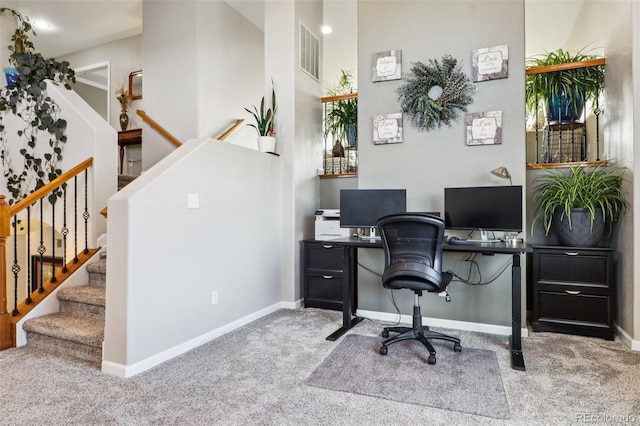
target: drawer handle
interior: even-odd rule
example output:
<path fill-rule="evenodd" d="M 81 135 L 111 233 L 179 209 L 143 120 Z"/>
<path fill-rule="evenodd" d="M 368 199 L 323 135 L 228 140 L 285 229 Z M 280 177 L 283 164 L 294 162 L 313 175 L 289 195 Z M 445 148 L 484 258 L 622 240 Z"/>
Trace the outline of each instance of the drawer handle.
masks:
<path fill-rule="evenodd" d="M 334 277 L 331 275 L 323 275 L 321 276 L 325 279 L 331 279 Z"/>
<path fill-rule="evenodd" d="M 577 290 L 565 290 L 565 292 L 571 295 L 577 295 L 581 293 L 581 291 Z"/>
<path fill-rule="evenodd" d="M 579 255 L 579 252 L 565 252 L 566 255 L 571 256 L 575 256 Z"/>
<path fill-rule="evenodd" d="M 323 248 L 328 249 L 334 248 L 333 247 L 333 245 L 323 245 Z"/>

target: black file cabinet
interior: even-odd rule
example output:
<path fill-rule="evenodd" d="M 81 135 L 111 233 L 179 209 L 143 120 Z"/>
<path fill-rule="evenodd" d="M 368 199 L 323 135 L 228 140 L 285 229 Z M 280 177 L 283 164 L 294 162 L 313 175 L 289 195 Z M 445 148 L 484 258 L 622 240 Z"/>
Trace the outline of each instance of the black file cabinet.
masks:
<path fill-rule="evenodd" d="M 336 310 L 342 310 L 343 257 L 344 255 L 344 246 L 340 244 L 334 244 L 329 241 L 323 241 L 309 240 L 304 242 L 304 303 L 305 307 L 312 307 Z"/>
<path fill-rule="evenodd" d="M 609 340 L 614 340 L 615 296 L 615 289 L 613 265 L 614 249 L 602 248 L 589 248 L 538 246 L 533 249 L 533 316 L 532 327 L 534 331 L 549 331 L 599 337 Z"/>

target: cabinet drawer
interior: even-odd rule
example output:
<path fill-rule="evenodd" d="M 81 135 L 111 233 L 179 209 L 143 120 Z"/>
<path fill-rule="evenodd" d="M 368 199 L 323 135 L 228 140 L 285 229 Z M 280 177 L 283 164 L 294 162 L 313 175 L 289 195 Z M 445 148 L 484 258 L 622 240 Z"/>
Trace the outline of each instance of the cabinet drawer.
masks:
<path fill-rule="evenodd" d="M 610 307 L 610 299 L 608 295 L 588 294 L 583 293 L 577 294 L 570 294 L 564 291 L 539 290 L 536 294 L 538 305 L 535 321 L 542 322 L 550 322 L 556 324 L 582 325 L 595 326 L 600 325 L 608 328 L 612 319 L 612 313 Z"/>
<path fill-rule="evenodd" d="M 308 273 L 306 277 L 305 290 L 305 307 L 314 307 L 328 309 L 342 310 L 342 274 L 337 274 L 333 275 L 329 274 L 322 274 Z"/>
<path fill-rule="evenodd" d="M 342 271 L 343 267 L 343 261 L 344 249 L 342 245 L 334 244 L 326 242 L 328 243 L 315 243 L 307 245 L 306 256 L 306 268 Z"/>
<path fill-rule="evenodd" d="M 541 284 L 560 284 L 573 283 L 582 284 L 586 286 L 595 287 L 608 288 L 611 281 L 612 267 L 611 257 L 606 253 L 583 253 L 578 250 L 572 250 L 570 248 L 549 252 L 543 252 L 538 254 L 534 260 L 535 274 L 535 282 Z"/>

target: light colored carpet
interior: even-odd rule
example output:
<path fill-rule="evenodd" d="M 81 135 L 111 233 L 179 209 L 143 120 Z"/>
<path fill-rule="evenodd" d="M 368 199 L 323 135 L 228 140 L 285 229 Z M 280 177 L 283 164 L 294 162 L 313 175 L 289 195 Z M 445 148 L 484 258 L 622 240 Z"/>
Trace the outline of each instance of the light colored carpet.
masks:
<path fill-rule="evenodd" d="M 495 353 L 485 349 L 463 348 L 462 352 L 453 352 L 453 343 L 432 341 L 437 353 L 436 365 L 427 365 L 426 360 L 428 353 L 419 341 L 405 341 L 391 345 L 385 357 L 378 352 L 384 338 L 348 334 L 304 383 L 308 385 L 333 390 L 353 393 L 396 401 L 503 419 L 509 418 L 509 410 Z"/>
<path fill-rule="evenodd" d="M 635 416 L 635 424 L 640 423 L 640 354 L 629 350 L 620 342 L 548 333 L 533 333 L 523 340 L 527 372 L 515 371 L 510 368 L 507 337 L 447 330 L 461 338 L 463 347 L 491 350 L 496 354 L 512 419 L 503 420 L 307 386 L 303 383 L 344 338 L 332 343 L 324 339 L 341 324 L 341 313 L 316 309 L 280 310 L 128 380 L 102 374 L 94 365 L 54 356 L 29 347 L 0 351 L 0 423 L 14 426 L 63 425 L 346 425 L 552 425 L 585 424 L 584 419 L 613 418 L 610 416 Z M 371 321 L 363 321 L 349 333 L 378 337 L 382 326 Z M 468 392 L 484 392 L 481 387 Z"/>

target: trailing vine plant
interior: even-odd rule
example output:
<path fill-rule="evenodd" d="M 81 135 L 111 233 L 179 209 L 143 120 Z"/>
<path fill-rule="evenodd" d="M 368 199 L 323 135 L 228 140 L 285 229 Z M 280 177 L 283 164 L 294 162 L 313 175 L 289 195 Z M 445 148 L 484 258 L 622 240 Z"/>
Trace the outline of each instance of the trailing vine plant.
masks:
<path fill-rule="evenodd" d="M 0 90 L 0 155 L 9 193 L 8 204 L 13 204 L 62 174 L 59 164 L 62 159 L 63 147 L 67 140 L 65 133 L 67 125 L 67 121 L 60 117 L 60 107 L 47 93 L 47 80 L 56 84 L 61 84 L 67 89 L 71 89 L 70 83 L 75 83 L 75 73 L 67 61 L 59 62 L 53 58 L 47 59 L 35 51 L 33 43 L 29 39 L 29 33 L 37 36 L 27 17 L 10 8 L 0 8 L 0 14 L 10 13 L 17 19 L 18 25 L 11 39 L 9 63 L 15 68 L 14 78 L 4 89 Z M 18 126 L 17 135 L 24 143 L 18 147 L 22 158 L 22 170 L 16 170 L 12 164 L 4 119 L 9 112 L 25 123 Z M 41 159 L 35 148 L 43 138 L 48 138 L 49 149 L 40 150 L 44 152 Z M 52 205 L 61 194 L 61 188 L 48 197 Z M 11 147 L 14 151 L 17 144 L 12 143 Z"/>
<path fill-rule="evenodd" d="M 398 88 L 397 92 L 402 111 L 408 115 L 413 125 L 422 130 L 430 130 L 445 124 L 451 127 L 451 121 L 457 118 L 460 112 L 467 112 L 467 106 L 473 102 L 472 95 L 475 88 L 467 76 L 461 72 L 456 59 L 449 55 L 444 55 L 441 62 L 434 60 L 429 60 L 429 66 L 419 62 L 414 63 L 409 74 L 405 76 L 403 85 Z"/>

